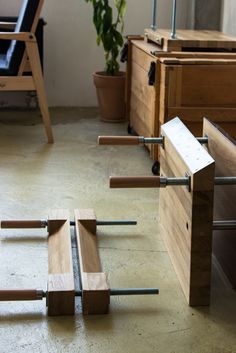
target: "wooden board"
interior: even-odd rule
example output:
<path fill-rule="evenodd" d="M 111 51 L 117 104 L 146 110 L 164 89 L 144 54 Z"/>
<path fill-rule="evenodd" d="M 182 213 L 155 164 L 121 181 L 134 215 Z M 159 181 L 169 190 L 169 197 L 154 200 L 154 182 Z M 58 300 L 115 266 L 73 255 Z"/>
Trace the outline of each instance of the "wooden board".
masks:
<path fill-rule="evenodd" d="M 125 93 L 126 113 L 126 118 L 129 122 L 130 120 L 130 89 L 131 85 L 132 69 L 132 64 L 131 66 L 132 58 L 132 41 L 135 40 L 139 41 L 139 40 L 143 41 L 143 37 L 141 36 L 135 36 L 129 35 L 128 37 L 127 35 L 128 54 L 126 69 L 126 76 Z"/>
<path fill-rule="evenodd" d="M 158 125 L 155 124 L 157 117 L 157 108 L 159 101 L 158 97 L 159 91 L 155 88 L 158 84 L 159 76 L 157 59 L 152 56 L 147 56 L 145 52 L 137 47 L 132 45 L 132 75 L 130 85 L 130 93 L 129 110 L 130 124 L 137 134 L 142 136 L 149 137 L 156 136 L 159 134 Z M 154 86 L 150 86 L 148 83 L 148 73 L 152 62 L 156 62 L 156 81 Z M 159 146 L 147 145 L 147 146 L 152 156 Z"/>
<path fill-rule="evenodd" d="M 145 36 L 147 40 L 155 44 L 164 51 L 183 51 L 197 49 L 201 49 L 202 51 L 211 49 L 210 51 L 226 49 L 231 50 L 236 48 L 236 38 L 227 34 L 222 33 L 222 32 L 206 30 L 177 30 L 177 39 L 171 39 L 171 30 L 165 29 L 159 29 L 155 30 L 149 29 L 145 29 Z"/>
<path fill-rule="evenodd" d="M 99 256 L 96 232 L 96 217 L 93 210 L 87 209 L 89 210 L 75 210 L 76 235 L 80 269 L 82 293 L 82 300 L 83 314 L 107 314 L 109 310 L 110 295 L 105 273 L 103 273 Z"/>
<path fill-rule="evenodd" d="M 68 210 L 52 210 L 49 215 L 48 222 L 48 231 L 49 235 L 48 240 L 48 300 L 47 298 L 48 312 L 48 316 L 69 315 L 74 315 L 75 292 L 72 257 L 70 227 L 70 218 Z"/>
<path fill-rule="evenodd" d="M 132 44 L 136 47 L 137 47 L 147 54 L 154 56 L 157 58 L 169 58 L 190 59 L 228 59 L 226 60 L 236 59 L 236 52 L 227 52 L 229 51 L 223 52 L 216 52 L 192 51 L 187 51 L 183 52 L 179 51 L 167 51 L 169 52 L 164 51 L 160 48 L 154 43 L 148 42 L 144 40 L 132 40 Z"/>
<path fill-rule="evenodd" d="M 190 132 L 177 117 L 161 127 L 161 134 L 165 137 L 164 148 L 161 148 L 160 162 L 161 168 L 161 175 L 171 177 L 179 177 L 183 176 L 187 173 L 191 180 L 191 188 L 190 192 L 185 186 L 170 186 L 164 189 L 160 189 L 160 220 L 161 234 L 165 242 L 166 246 L 184 293 L 190 306 L 201 305 L 209 305 L 210 301 L 211 264 L 212 244 L 213 201 L 214 183 L 214 172 L 215 164 L 213 159 L 204 149 Z"/>
<path fill-rule="evenodd" d="M 203 131 L 208 137 L 208 151 L 215 160 L 216 164 L 216 176 L 236 176 L 236 140 L 234 140 L 222 130 L 219 126 L 215 125 L 206 119 L 204 119 Z M 214 231 L 213 246 L 213 251 L 222 268 L 232 284 L 233 287 L 236 288 L 236 261 L 235 257 L 236 253 L 236 230 L 228 231 Z M 215 186 L 214 209 L 214 220 L 236 220 L 236 186 Z"/>

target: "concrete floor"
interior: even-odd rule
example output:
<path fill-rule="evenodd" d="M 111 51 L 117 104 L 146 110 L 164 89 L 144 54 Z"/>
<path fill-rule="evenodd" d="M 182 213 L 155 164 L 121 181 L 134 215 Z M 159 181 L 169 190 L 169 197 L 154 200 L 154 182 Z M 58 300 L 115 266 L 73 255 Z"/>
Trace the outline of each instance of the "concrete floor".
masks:
<path fill-rule="evenodd" d="M 212 292 L 212 306 L 202 308 L 192 308 L 188 307 L 168 255 L 159 234 L 158 219 L 158 190 L 108 190 L 108 178 L 110 174 L 130 175 L 149 174 L 152 164 L 147 152 L 141 147 L 100 147 L 95 144 L 98 134 L 126 134 L 126 124 L 111 125 L 99 122 L 96 110 L 76 109 L 60 110 L 55 108 L 52 113 L 56 143 L 51 146 L 46 144 L 42 125 L 38 123 L 38 112 L 1 112 L 0 123 L 0 189 L 1 195 L 0 218 L 46 218 L 50 208 L 70 208 L 72 218 L 74 208 L 95 208 L 98 219 L 137 219 L 139 226 L 133 227 L 99 228 L 99 246 L 103 267 L 108 276 L 111 287 L 160 287 L 160 295 L 145 297 L 116 297 L 111 299 L 110 315 L 82 317 L 80 299 L 77 300 L 75 318 L 47 318 L 44 302 L 0 303 L 0 353 L 46 352 L 55 353 L 88 353 L 92 352 L 109 353 L 236 353 L 236 294 L 230 287 L 218 269 L 213 265 Z M 1 271 L 0 269 L 1 288 L 34 287 L 46 289 L 47 275 L 47 241 L 45 231 L 17 231 L 1 230 L 0 245 Z"/>

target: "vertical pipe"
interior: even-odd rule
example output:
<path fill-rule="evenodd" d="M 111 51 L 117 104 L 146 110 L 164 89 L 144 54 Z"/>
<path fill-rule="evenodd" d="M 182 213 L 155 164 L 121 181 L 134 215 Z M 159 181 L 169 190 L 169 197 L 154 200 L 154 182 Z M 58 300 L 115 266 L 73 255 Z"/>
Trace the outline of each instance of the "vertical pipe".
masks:
<path fill-rule="evenodd" d="M 152 23 L 151 28 L 152 30 L 156 30 L 157 28 L 157 20 L 156 16 L 157 8 L 157 0 L 153 0 L 153 4 L 152 17 Z"/>
<path fill-rule="evenodd" d="M 176 39 L 176 22 L 177 6 L 177 0 L 173 0 L 173 7 L 172 22 L 172 28 L 171 39 Z"/>

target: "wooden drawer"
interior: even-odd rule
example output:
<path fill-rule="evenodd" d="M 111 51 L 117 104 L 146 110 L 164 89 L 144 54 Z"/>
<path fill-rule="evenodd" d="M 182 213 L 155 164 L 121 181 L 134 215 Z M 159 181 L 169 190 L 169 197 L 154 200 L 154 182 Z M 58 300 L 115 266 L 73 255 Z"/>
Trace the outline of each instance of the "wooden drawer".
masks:
<path fill-rule="evenodd" d="M 234 78 L 236 77 L 236 63 L 227 65 L 223 60 L 220 64 L 219 60 L 211 60 L 211 63 L 203 64 L 202 59 L 192 64 L 169 64 L 161 63 L 161 83 L 160 85 L 161 105 L 159 117 L 159 123 L 161 124 L 174 117 L 178 116 L 191 130 L 194 134 L 198 133 L 202 133 L 202 122 L 204 116 L 217 123 L 226 129 L 226 132 L 230 130 L 233 137 L 236 133 L 236 82 Z"/>

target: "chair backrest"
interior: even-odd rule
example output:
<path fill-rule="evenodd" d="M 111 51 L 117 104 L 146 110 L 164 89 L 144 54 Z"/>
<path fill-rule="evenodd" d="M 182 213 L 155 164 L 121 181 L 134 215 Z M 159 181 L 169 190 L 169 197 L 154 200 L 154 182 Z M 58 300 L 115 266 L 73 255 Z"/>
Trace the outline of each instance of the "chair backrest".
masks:
<path fill-rule="evenodd" d="M 39 18 L 41 10 L 44 0 L 23 0 L 22 6 L 19 14 L 17 23 L 15 28 L 15 32 L 30 32 L 35 33 Z M 17 74 L 24 54 L 25 48 L 25 43 L 13 40 L 11 43 L 7 52 L 7 57 L 6 57 L 8 64 L 9 71 L 13 74 Z"/>

